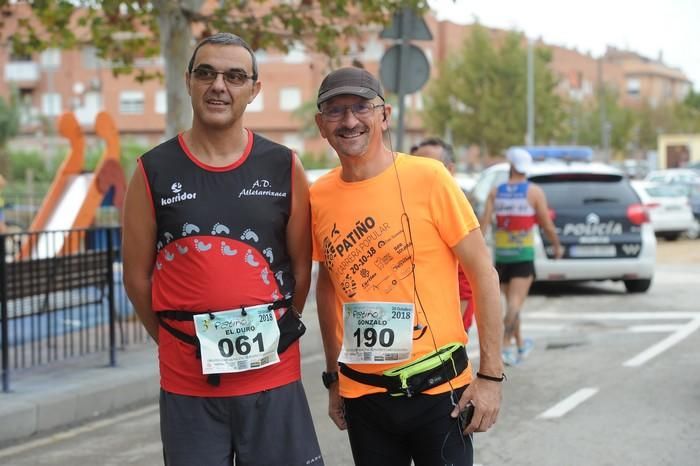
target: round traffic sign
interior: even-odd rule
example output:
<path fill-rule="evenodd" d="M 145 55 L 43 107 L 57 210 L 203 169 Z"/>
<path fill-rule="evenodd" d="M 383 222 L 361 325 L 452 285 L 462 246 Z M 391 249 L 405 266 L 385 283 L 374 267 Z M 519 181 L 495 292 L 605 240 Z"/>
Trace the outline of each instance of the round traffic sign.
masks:
<path fill-rule="evenodd" d="M 385 89 L 391 92 L 409 94 L 417 91 L 422 88 L 429 78 L 430 72 L 430 65 L 422 49 L 412 44 L 408 44 L 406 54 L 406 62 L 399 70 L 399 66 L 401 55 L 401 45 L 395 45 L 388 49 L 383 56 L 380 63 L 380 76 Z"/>

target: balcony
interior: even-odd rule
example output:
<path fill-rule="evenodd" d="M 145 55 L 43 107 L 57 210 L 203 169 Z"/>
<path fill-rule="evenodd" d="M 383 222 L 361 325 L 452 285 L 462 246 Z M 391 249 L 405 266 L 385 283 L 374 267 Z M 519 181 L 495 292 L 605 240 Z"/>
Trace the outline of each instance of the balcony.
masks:
<path fill-rule="evenodd" d="M 38 83 L 40 76 L 39 64 L 31 61 L 11 61 L 5 66 L 4 81 L 19 84 L 30 84 L 34 85 Z"/>

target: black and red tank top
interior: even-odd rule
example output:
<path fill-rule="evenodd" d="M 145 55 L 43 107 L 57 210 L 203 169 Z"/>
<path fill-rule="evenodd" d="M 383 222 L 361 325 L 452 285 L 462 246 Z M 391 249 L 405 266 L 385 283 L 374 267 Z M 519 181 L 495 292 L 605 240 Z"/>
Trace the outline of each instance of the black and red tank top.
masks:
<path fill-rule="evenodd" d="M 248 145 L 239 160 L 226 167 L 213 167 L 202 163 L 188 149 L 181 135 L 165 142 L 143 155 L 140 161 L 152 202 L 157 227 L 156 256 L 152 278 L 152 307 L 155 312 L 170 310 L 196 312 L 225 310 L 277 301 L 290 297 L 295 284 L 286 242 L 286 230 L 291 210 L 292 180 L 294 157 L 289 149 L 248 131 Z M 249 394 L 287 384 L 301 378 L 298 341 L 280 356 L 281 362 L 275 365 L 242 373 L 222 375 L 220 386 L 210 386 L 202 375 L 201 362 L 195 355 L 195 347 L 182 342 L 166 331 L 159 331 L 159 354 L 161 373 L 161 385 L 166 391 L 193 396 L 229 396 Z M 192 322 L 172 322 L 172 326 L 194 336 Z"/>

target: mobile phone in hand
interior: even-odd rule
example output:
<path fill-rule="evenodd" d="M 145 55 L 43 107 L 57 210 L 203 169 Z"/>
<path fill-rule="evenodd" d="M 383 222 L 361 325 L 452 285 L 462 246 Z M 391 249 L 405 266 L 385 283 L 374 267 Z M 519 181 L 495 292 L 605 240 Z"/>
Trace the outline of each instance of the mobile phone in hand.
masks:
<path fill-rule="evenodd" d="M 461 430 L 464 431 L 469 424 L 470 424 L 474 414 L 474 405 L 470 403 L 466 405 L 464 410 L 460 412 L 459 417 Z"/>

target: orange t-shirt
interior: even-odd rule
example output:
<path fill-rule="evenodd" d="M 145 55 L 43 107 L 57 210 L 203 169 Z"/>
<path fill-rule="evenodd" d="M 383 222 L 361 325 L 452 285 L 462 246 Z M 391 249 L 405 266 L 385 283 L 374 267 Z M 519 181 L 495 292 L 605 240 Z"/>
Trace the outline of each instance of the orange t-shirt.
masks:
<path fill-rule="evenodd" d="M 473 210 L 455 181 L 441 163 L 434 160 L 397 154 L 395 166 L 390 166 L 377 176 L 359 182 L 345 183 L 340 177 L 339 167 L 315 182 L 311 188 L 313 259 L 326 265 L 336 292 L 337 338 L 342 342 L 342 304 L 352 302 L 397 302 L 414 304 L 415 323 L 429 327 L 422 337 L 413 341 L 411 361 L 421 357 L 448 343 L 458 342 L 466 344 L 467 338 L 460 313 L 457 277 L 457 260 L 451 248 L 479 225 Z M 340 395 L 351 398 L 386 391 L 382 388 L 360 384 L 340 374 Z M 362 372 L 379 374 L 386 370 L 410 362 L 404 361 L 398 363 L 368 364 L 352 364 L 352 368 Z M 470 383 L 471 367 L 451 382 L 454 388 Z M 433 395 L 450 390 L 448 383 L 427 391 Z M 411 254 L 415 264 L 415 273 L 411 274 Z M 421 331 L 414 331 L 413 338 L 419 337 Z"/>

